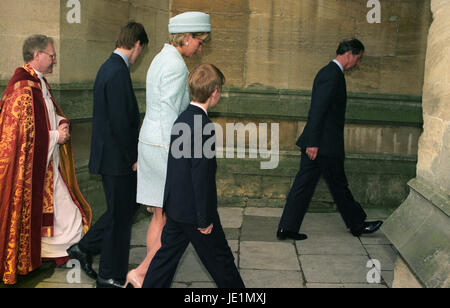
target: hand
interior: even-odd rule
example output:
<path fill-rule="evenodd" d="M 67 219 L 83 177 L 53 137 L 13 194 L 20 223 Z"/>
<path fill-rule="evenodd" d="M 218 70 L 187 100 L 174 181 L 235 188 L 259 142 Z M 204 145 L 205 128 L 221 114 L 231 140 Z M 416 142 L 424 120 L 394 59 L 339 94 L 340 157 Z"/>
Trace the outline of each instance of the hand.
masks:
<path fill-rule="evenodd" d="M 137 162 L 133 164 L 132 169 L 135 173 L 137 170 Z"/>
<path fill-rule="evenodd" d="M 58 144 L 62 145 L 66 143 L 70 140 L 69 125 L 68 123 L 64 123 L 59 126 L 57 130 L 59 133 Z"/>
<path fill-rule="evenodd" d="M 60 124 L 59 127 L 60 128 L 63 130 L 67 130 L 68 133 L 69 131 L 69 123 L 62 123 L 64 124 Z"/>
<path fill-rule="evenodd" d="M 206 228 L 200 228 L 196 229 L 199 230 L 202 234 L 207 235 L 211 234 L 213 228 L 213 224 L 212 224 Z"/>
<path fill-rule="evenodd" d="M 308 147 L 306 150 L 306 154 L 307 154 L 310 160 L 315 160 L 317 156 L 319 148 L 317 147 Z"/>

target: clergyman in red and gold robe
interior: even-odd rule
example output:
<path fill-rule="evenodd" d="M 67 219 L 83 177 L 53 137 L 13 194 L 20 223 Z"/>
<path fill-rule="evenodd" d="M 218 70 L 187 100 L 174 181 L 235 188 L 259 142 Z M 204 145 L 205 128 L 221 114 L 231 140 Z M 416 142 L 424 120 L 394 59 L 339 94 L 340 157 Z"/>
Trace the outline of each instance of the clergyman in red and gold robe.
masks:
<path fill-rule="evenodd" d="M 8 84 L 0 102 L 0 279 L 6 284 L 16 284 L 18 275 L 25 275 L 41 266 L 43 260 L 49 259 L 61 264 L 62 260 L 68 259 L 66 250 L 73 244 L 78 242 L 90 227 L 92 219 L 92 211 L 80 191 L 75 174 L 72 146 L 70 138 L 64 138 L 61 125 L 65 125 L 66 133 L 70 137 L 68 121 L 54 99 L 44 74 L 51 73 L 56 60 L 56 56 L 52 39 L 40 34 L 27 39 L 24 44 L 24 59 L 27 64 L 17 69 Z"/>

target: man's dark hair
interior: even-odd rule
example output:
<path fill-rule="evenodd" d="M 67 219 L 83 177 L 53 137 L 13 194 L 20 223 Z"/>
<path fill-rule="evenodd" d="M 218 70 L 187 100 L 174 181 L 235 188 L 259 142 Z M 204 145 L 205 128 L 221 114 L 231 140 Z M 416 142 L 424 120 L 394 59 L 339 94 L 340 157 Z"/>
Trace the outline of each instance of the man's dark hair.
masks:
<path fill-rule="evenodd" d="M 140 41 L 140 46 L 146 46 L 149 42 L 147 34 L 142 24 L 133 21 L 129 21 L 124 27 L 122 27 L 117 41 L 116 42 L 116 48 L 123 48 L 128 50 L 132 49 L 137 41 Z"/>
<path fill-rule="evenodd" d="M 361 41 L 355 38 L 350 38 L 352 39 L 347 39 L 341 42 L 338 47 L 337 52 L 336 50 L 337 55 L 342 55 L 351 50 L 353 55 L 357 55 L 361 53 L 362 52 L 364 52 L 365 48 Z"/>

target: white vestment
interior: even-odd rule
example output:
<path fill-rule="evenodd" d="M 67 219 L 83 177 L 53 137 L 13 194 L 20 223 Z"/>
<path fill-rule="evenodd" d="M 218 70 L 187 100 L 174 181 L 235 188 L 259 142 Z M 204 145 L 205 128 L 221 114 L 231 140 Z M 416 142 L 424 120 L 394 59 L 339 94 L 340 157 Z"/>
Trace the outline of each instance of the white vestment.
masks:
<path fill-rule="evenodd" d="M 82 237 L 83 233 L 82 216 L 80 211 L 73 201 L 66 185 L 59 171 L 59 164 L 60 162 L 58 138 L 59 140 L 58 124 L 63 118 L 57 115 L 50 95 L 42 74 L 36 71 L 41 83 L 43 96 L 46 104 L 51 129 L 49 133 L 49 149 L 48 154 L 47 167 L 53 157 L 53 167 L 54 193 L 53 197 L 54 207 L 54 236 L 50 237 L 42 237 L 41 244 L 41 258 L 55 258 L 68 256 L 66 250 L 72 245 L 79 242 Z"/>

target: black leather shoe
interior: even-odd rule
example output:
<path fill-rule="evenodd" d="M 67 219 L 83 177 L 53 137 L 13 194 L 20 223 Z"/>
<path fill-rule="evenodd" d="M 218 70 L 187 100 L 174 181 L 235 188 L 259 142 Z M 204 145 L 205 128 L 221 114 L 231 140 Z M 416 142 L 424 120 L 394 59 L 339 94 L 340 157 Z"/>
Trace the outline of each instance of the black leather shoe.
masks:
<path fill-rule="evenodd" d="M 280 229 L 277 233 L 277 237 L 280 241 L 281 240 L 291 239 L 300 241 L 301 240 L 306 240 L 307 238 L 306 234 L 303 234 L 285 230 Z"/>
<path fill-rule="evenodd" d="M 111 278 L 112 279 L 101 278 L 103 277 L 98 276 L 97 279 L 96 284 L 97 288 L 124 288 L 124 284 L 119 281 Z"/>
<path fill-rule="evenodd" d="M 92 268 L 92 257 L 90 254 L 83 251 L 82 250 L 78 244 L 73 244 L 68 250 L 67 248 L 67 252 L 70 258 L 78 260 L 80 262 L 81 268 L 89 277 L 93 279 L 97 279 L 97 274 Z"/>
<path fill-rule="evenodd" d="M 357 236 L 357 237 L 363 234 L 370 234 L 375 232 L 380 228 L 383 223 L 382 221 L 374 221 L 372 222 L 364 222 L 360 227 L 355 229 L 351 229 L 351 233 L 355 236 Z"/>

